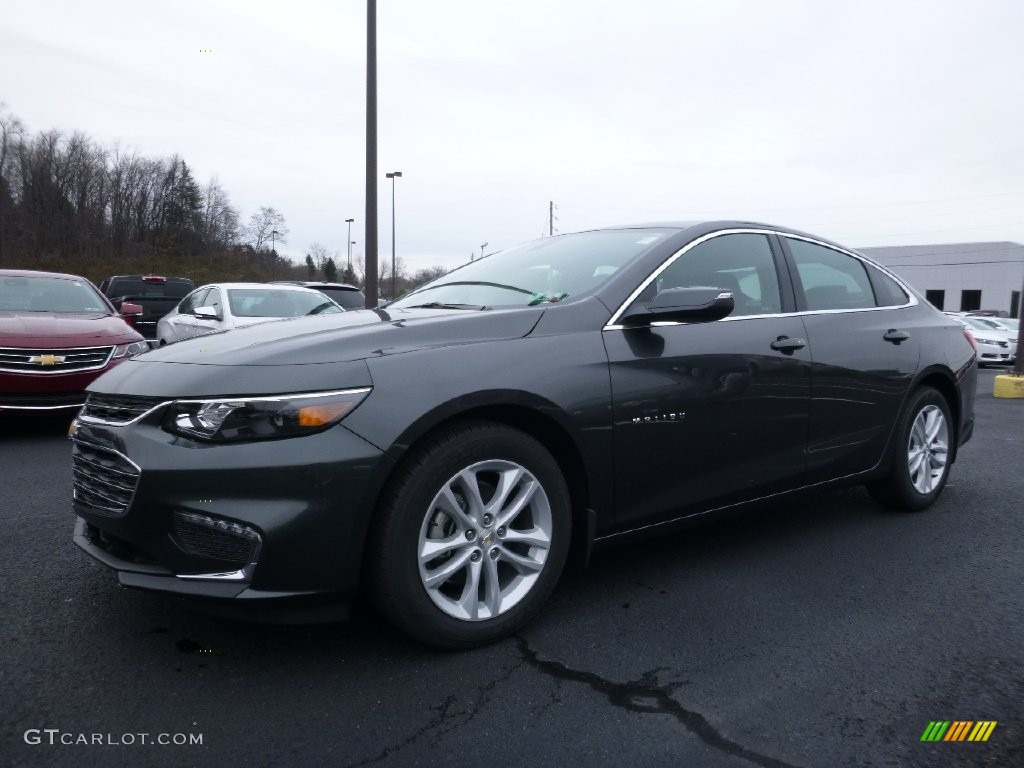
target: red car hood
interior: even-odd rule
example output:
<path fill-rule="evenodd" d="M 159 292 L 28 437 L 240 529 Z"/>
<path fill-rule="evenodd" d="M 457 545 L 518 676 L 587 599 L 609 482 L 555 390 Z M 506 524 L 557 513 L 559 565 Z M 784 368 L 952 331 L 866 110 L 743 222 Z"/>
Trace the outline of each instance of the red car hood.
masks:
<path fill-rule="evenodd" d="M 98 346 L 142 340 L 142 336 L 128 326 L 121 317 L 102 313 L 61 313 L 0 311 L 0 347 L 59 347 Z"/>

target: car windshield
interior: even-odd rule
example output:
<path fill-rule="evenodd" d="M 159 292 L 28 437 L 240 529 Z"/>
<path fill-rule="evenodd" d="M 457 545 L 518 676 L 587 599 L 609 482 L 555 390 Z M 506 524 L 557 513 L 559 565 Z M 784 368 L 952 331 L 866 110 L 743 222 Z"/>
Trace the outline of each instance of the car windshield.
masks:
<path fill-rule="evenodd" d="M 964 319 L 969 326 L 978 330 L 1004 330 L 1000 325 L 991 321 L 982 318 L 974 317 L 966 317 Z"/>
<path fill-rule="evenodd" d="M 321 293 L 312 291 L 252 288 L 232 289 L 227 290 L 229 304 L 232 314 L 237 317 L 295 317 L 311 315 L 337 313 L 342 311 L 340 307 Z"/>
<path fill-rule="evenodd" d="M 51 277 L 19 276 L 0 276 L 0 311 L 21 311 L 59 313 L 110 313 L 109 308 L 98 293 L 88 282 L 78 279 Z"/>
<path fill-rule="evenodd" d="M 527 306 L 559 301 L 596 289 L 621 267 L 671 234 L 671 230 L 649 229 L 624 229 L 586 232 L 539 239 L 467 264 L 424 286 L 391 304 L 388 308 L 405 308 L 419 306 L 453 306 L 464 307 Z"/>

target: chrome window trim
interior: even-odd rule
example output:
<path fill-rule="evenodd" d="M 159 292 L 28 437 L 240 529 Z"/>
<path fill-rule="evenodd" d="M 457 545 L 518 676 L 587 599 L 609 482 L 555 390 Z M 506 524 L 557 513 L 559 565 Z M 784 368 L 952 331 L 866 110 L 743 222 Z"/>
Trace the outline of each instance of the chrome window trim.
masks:
<path fill-rule="evenodd" d="M 101 370 L 109 365 L 117 348 L 120 344 L 103 345 L 88 347 L 72 347 L 61 349 L 2 347 L 0 351 L 4 352 L 11 351 L 17 352 L 22 350 L 37 351 L 52 354 L 58 354 L 62 351 L 73 350 L 100 350 L 109 347 L 109 352 L 102 363 L 85 368 L 64 369 L 56 370 L 45 370 L 41 366 L 39 370 L 14 369 L 0 367 L 0 372 L 30 375 L 58 375 L 62 374 L 66 375 Z"/>
<path fill-rule="evenodd" d="M 727 317 L 714 322 L 732 322 L 764 318 L 776 318 L 902 309 L 920 304 L 916 295 L 905 282 L 886 268 L 853 251 L 818 240 L 812 237 L 762 228 L 734 228 L 708 233 L 690 242 L 667 259 L 640 284 L 617 309 L 601 331 L 624 330 L 628 328 L 618 322 L 625 311 L 650 284 L 679 258 L 694 247 L 716 237 L 732 234 L 757 234 L 798 239 L 845 254 L 867 265 L 878 269 L 897 283 L 909 298 L 905 304 L 897 305 L 842 309 L 812 310 Z M 680 321 L 659 321 L 650 325 L 655 326 L 674 326 L 692 324 Z"/>

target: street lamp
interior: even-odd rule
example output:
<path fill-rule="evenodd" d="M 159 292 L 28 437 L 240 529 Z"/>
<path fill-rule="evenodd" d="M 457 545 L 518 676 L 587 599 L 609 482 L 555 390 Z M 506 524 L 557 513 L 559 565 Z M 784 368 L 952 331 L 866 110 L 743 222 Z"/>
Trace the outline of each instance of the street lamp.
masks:
<path fill-rule="evenodd" d="M 481 247 L 481 260 L 484 256 L 484 248 L 490 243 L 486 242 L 482 244 L 481 243 L 480 249 Z"/>
<path fill-rule="evenodd" d="M 272 258 L 271 265 L 272 277 L 276 277 L 276 267 L 277 263 L 276 246 L 276 235 L 280 233 L 275 229 L 271 232 L 272 238 Z"/>
<path fill-rule="evenodd" d="M 386 178 L 392 179 L 392 252 L 391 301 L 396 300 L 396 266 L 395 243 L 395 188 L 396 184 L 395 180 L 403 175 L 401 171 L 386 172 Z"/>
<path fill-rule="evenodd" d="M 347 266 L 349 271 L 351 271 L 351 245 L 354 243 L 351 240 L 351 226 L 355 219 L 350 218 L 345 220 L 348 225 L 348 238 L 349 243 L 348 248 L 348 257 Z"/>

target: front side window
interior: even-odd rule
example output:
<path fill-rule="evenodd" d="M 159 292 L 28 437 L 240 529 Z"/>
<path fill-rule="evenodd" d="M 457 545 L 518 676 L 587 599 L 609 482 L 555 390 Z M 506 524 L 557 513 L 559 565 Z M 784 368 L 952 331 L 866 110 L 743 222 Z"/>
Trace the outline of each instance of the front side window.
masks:
<path fill-rule="evenodd" d="M 195 308 L 199 306 L 204 306 L 200 302 L 210 290 L 205 288 L 201 288 L 196 290 L 185 298 L 179 305 L 177 310 L 179 314 L 189 314 L 193 313 Z"/>
<path fill-rule="evenodd" d="M 656 291 L 681 287 L 716 287 L 733 293 L 735 307 L 730 317 L 780 313 L 782 305 L 775 263 L 767 237 L 760 234 L 729 234 L 712 238 L 696 246 L 682 255 L 657 277 L 655 290 L 648 289 L 651 299 Z"/>
<path fill-rule="evenodd" d="M 793 257 L 805 297 L 807 310 L 836 310 L 876 307 L 874 295 L 865 267 L 860 260 L 831 248 L 787 237 L 787 242 Z"/>
<path fill-rule="evenodd" d="M 596 289 L 622 267 L 672 234 L 672 230 L 650 229 L 625 229 L 592 231 L 539 239 L 467 264 L 424 286 L 391 304 L 389 308 L 450 305 L 469 307 L 531 306 L 564 300 Z"/>
<path fill-rule="evenodd" d="M 201 306 L 211 307 L 215 309 L 219 317 L 223 317 L 223 309 L 220 289 L 215 288 L 211 288 L 205 297 Z"/>

